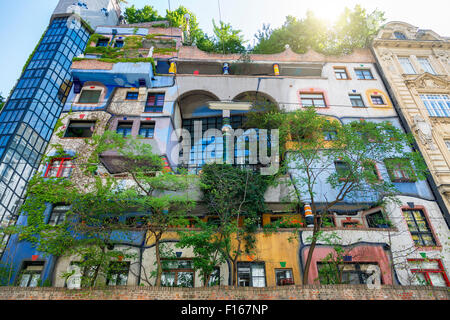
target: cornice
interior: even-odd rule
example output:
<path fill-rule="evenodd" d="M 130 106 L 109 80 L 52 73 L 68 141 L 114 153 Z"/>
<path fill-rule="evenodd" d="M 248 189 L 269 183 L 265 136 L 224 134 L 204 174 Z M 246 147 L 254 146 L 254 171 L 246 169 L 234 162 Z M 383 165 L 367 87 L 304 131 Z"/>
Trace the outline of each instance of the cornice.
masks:
<path fill-rule="evenodd" d="M 407 40 L 385 39 L 374 39 L 372 43 L 373 47 L 379 47 L 381 46 L 395 48 L 440 48 L 450 50 L 450 41 L 438 40 L 440 41 L 434 40 Z"/>

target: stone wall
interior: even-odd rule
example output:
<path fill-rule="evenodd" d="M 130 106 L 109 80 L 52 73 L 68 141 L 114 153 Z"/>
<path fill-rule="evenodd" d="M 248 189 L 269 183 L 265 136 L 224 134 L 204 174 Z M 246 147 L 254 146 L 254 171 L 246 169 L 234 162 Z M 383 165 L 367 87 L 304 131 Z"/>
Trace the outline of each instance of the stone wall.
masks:
<path fill-rule="evenodd" d="M 307 286 L 290 286 L 274 288 L 240 288 L 226 287 L 204 288 L 173 288 L 135 287 L 120 287 L 101 289 L 70 290 L 62 288 L 34 288 L 0 287 L 0 300 L 449 300 L 449 288 L 410 286 L 383 286 L 379 289 L 368 290 L 366 285 L 327 285 L 315 286 L 309 285 Z"/>

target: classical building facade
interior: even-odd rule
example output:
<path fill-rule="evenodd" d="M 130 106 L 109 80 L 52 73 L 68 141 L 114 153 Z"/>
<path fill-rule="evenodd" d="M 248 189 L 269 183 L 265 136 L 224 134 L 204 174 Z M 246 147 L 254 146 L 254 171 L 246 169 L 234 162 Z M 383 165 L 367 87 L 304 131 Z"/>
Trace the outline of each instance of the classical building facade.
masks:
<path fill-rule="evenodd" d="M 389 22 L 382 28 L 373 42 L 373 50 L 392 94 L 397 103 L 397 110 L 405 122 L 405 126 L 414 134 L 419 148 L 429 168 L 437 189 L 441 196 L 441 204 L 445 205 L 448 214 L 450 207 L 450 53 L 450 38 L 441 36 L 430 30 L 424 30 L 403 22 Z M 447 224 L 450 223 L 447 216 Z"/>

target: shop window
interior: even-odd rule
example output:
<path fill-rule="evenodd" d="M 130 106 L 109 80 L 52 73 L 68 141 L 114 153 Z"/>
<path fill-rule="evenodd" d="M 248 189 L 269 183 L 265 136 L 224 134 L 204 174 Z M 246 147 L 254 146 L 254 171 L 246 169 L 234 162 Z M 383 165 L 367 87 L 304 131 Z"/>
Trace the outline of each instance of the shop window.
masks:
<path fill-rule="evenodd" d="M 345 67 L 334 67 L 334 71 L 337 79 L 341 80 L 348 79 L 348 75 Z"/>
<path fill-rule="evenodd" d="M 23 266 L 22 270 L 19 275 L 18 281 L 18 285 L 21 287 L 36 287 L 38 286 L 41 279 L 41 274 L 43 270 L 44 266 L 44 262 L 28 261 L 26 261 Z"/>
<path fill-rule="evenodd" d="M 127 122 L 119 121 L 116 130 L 116 132 L 124 137 L 130 136 L 132 132 L 132 122 Z"/>
<path fill-rule="evenodd" d="M 422 285 L 429 285 L 441 287 L 450 287 L 450 283 L 442 263 L 440 259 L 408 259 L 408 263 L 411 271 L 416 277 L 417 284 Z"/>
<path fill-rule="evenodd" d="M 152 122 L 141 122 L 140 128 L 139 131 L 139 136 L 141 136 L 145 138 L 153 138 L 154 136 L 155 124 Z"/>
<path fill-rule="evenodd" d="M 432 231 L 430 227 L 423 211 L 418 209 L 404 209 L 403 213 L 413 240 L 416 246 L 435 246 L 436 244 Z"/>
<path fill-rule="evenodd" d="M 162 259 L 163 271 L 161 281 L 161 286 L 172 287 L 194 287 L 194 272 L 193 265 L 191 260 L 171 259 Z"/>
<path fill-rule="evenodd" d="M 416 177 L 414 171 L 410 162 L 408 159 L 385 159 L 385 164 L 389 175 L 392 182 L 416 182 Z"/>
<path fill-rule="evenodd" d="M 352 107 L 365 107 L 364 102 L 360 94 L 349 94 L 349 96 L 351 103 Z"/>
<path fill-rule="evenodd" d="M 310 94 L 312 93 L 302 93 L 300 94 L 301 102 L 303 107 L 326 107 L 325 98 L 324 100 L 324 95 L 320 93 Z"/>
<path fill-rule="evenodd" d="M 86 138 L 91 137 L 94 131 L 96 121 L 85 121 L 71 120 L 65 133 L 64 137 L 71 138 Z"/>
<path fill-rule="evenodd" d="M 70 211 L 70 206 L 64 205 L 56 205 L 52 209 L 48 224 L 52 226 L 55 226 L 63 224 L 66 218 L 66 214 L 69 209 Z"/>
<path fill-rule="evenodd" d="M 129 262 L 112 262 L 109 266 L 108 270 L 107 279 L 107 285 L 112 286 L 123 286 L 127 285 L 128 281 L 128 276 L 129 272 L 130 264 Z"/>
<path fill-rule="evenodd" d="M 162 112 L 164 104 L 165 94 L 155 93 L 149 93 L 147 99 L 147 100 L 145 108 L 145 112 L 151 112 L 155 113 Z"/>
<path fill-rule="evenodd" d="M 292 269 L 277 269 L 275 270 L 276 284 L 277 286 L 294 285 L 294 280 L 293 276 Z"/>
<path fill-rule="evenodd" d="M 361 80 L 370 80 L 374 79 L 374 78 L 370 70 L 371 69 L 355 69 L 355 73 L 358 79 Z"/>
<path fill-rule="evenodd" d="M 126 100 L 137 100 L 139 95 L 139 93 L 137 92 L 127 92 L 126 96 Z"/>
<path fill-rule="evenodd" d="M 255 263 L 257 262 L 250 263 L 238 262 L 237 268 L 238 278 L 238 286 L 245 287 L 265 287 L 265 267 L 264 263 Z"/>
<path fill-rule="evenodd" d="M 78 100 L 78 103 L 92 104 L 96 104 L 99 103 L 100 95 L 101 97 L 102 90 L 88 90 L 84 89 L 81 93 Z"/>
<path fill-rule="evenodd" d="M 74 167 L 73 160 L 72 158 L 53 158 L 47 168 L 46 173 L 45 171 L 44 177 L 58 177 L 56 178 L 65 177 L 65 178 L 69 177 Z"/>

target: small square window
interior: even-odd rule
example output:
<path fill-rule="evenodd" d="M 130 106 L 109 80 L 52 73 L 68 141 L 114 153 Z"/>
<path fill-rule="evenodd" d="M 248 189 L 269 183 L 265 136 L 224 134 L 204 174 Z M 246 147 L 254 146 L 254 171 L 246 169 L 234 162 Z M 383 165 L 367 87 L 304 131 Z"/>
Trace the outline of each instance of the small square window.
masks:
<path fill-rule="evenodd" d="M 348 79 L 348 75 L 346 69 L 344 68 L 339 67 L 335 67 L 334 70 L 336 78 L 337 79 L 341 80 L 346 79 Z"/>
<path fill-rule="evenodd" d="M 116 133 L 120 134 L 124 137 L 130 136 L 132 132 L 132 122 L 119 122 L 116 131 Z"/>
<path fill-rule="evenodd" d="M 64 205 L 57 205 L 53 207 L 48 223 L 49 225 L 54 226 L 61 225 L 65 220 L 67 211 L 70 209 L 70 206 Z"/>
<path fill-rule="evenodd" d="M 303 108 L 304 107 L 326 107 L 326 105 L 324 97 L 322 93 L 311 94 L 307 93 L 301 93 L 300 96 Z"/>
<path fill-rule="evenodd" d="M 360 94 L 350 94 L 349 96 L 351 103 L 352 107 L 365 107 L 364 102 Z"/>
<path fill-rule="evenodd" d="M 371 100 L 374 105 L 385 105 L 385 104 L 382 97 L 380 96 L 371 96 Z"/>
<path fill-rule="evenodd" d="M 65 133 L 64 137 L 77 138 L 86 138 L 91 137 L 94 131 L 96 121 L 87 121 L 71 120 Z"/>
<path fill-rule="evenodd" d="M 137 100 L 139 95 L 139 93 L 137 92 L 127 92 L 126 99 L 127 100 Z"/>
<path fill-rule="evenodd" d="M 349 164 L 343 161 L 335 161 L 335 167 L 340 179 L 346 179 L 350 173 L 350 169 L 351 171 Z"/>
<path fill-rule="evenodd" d="M 359 80 L 370 80 L 374 79 L 372 74 L 370 70 L 368 69 L 355 69 L 355 71 L 356 75 Z"/>
<path fill-rule="evenodd" d="M 98 47 L 107 47 L 109 42 L 109 39 L 99 39 L 96 45 Z"/>
<path fill-rule="evenodd" d="M 99 103 L 99 101 L 102 91 L 100 90 L 82 90 L 82 91 L 78 100 L 78 103 L 95 104 Z"/>
<path fill-rule="evenodd" d="M 21 272 L 19 273 L 18 284 L 21 287 L 36 287 L 38 286 L 41 279 L 41 274 L 43 270 L 44 266 L 44 262 L 40 261 L 41 262 L 33 261 L 28 261 L 24 263 L 24 264 Z"/>
<path fill-rule="evenodd" d="M 48 178 L 49 177 L 69 177 L 74 167 L 73 163 L 72 158 L 56 158 L 52 159 L 46 170 L 44 177 Z"/>
<path fill-rule="evenodd" d="M 117 40 L 114 45 L 115 48 L 120 48 L 124 47 L 124 41 L 120 40 Z"/>

